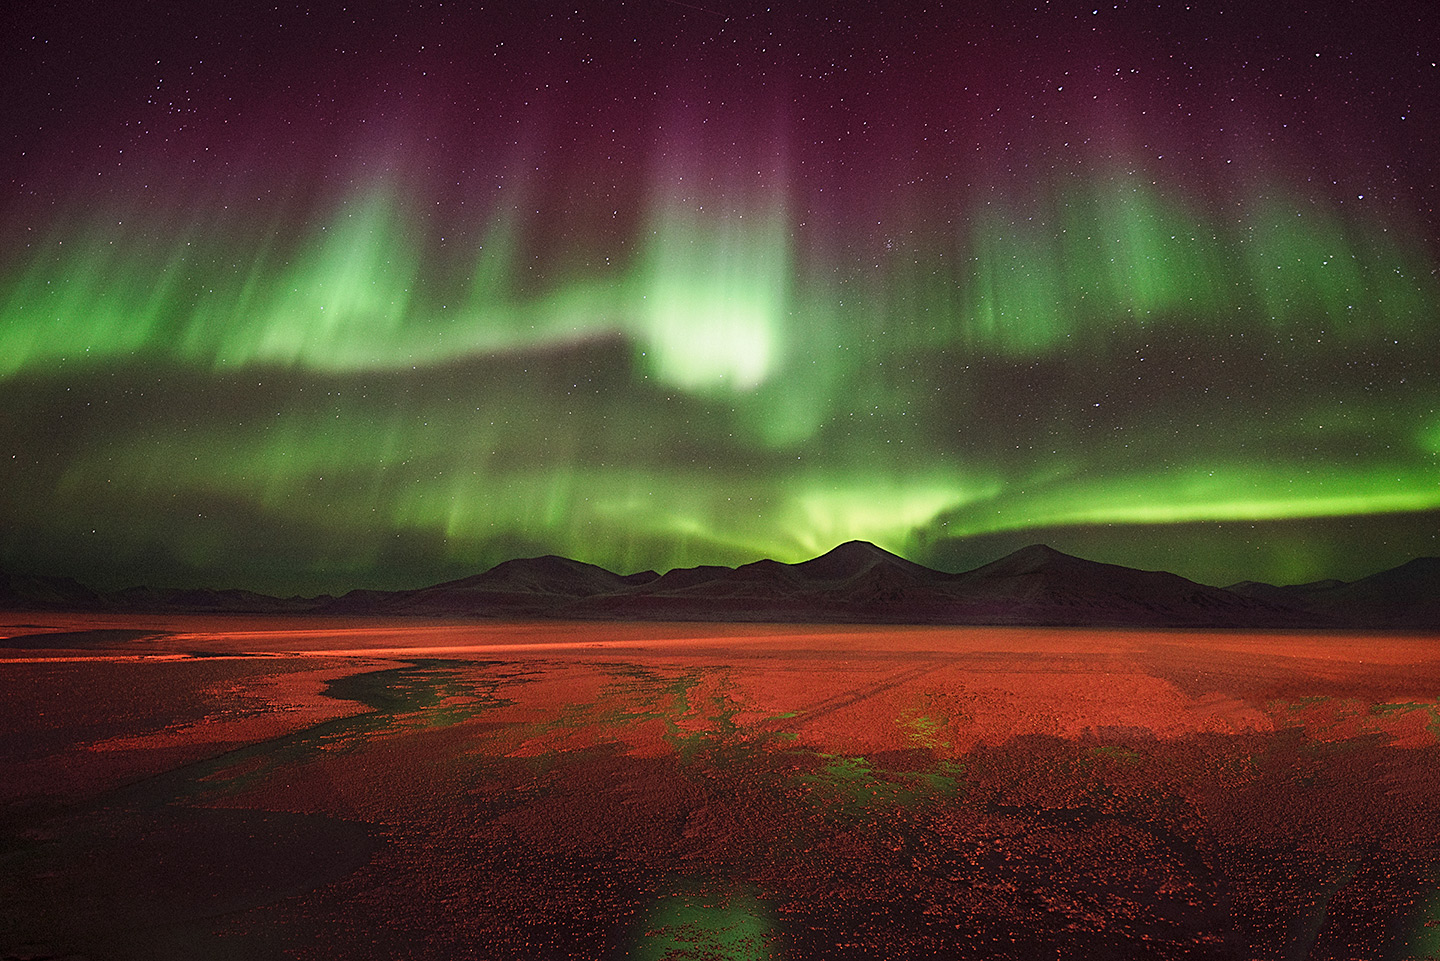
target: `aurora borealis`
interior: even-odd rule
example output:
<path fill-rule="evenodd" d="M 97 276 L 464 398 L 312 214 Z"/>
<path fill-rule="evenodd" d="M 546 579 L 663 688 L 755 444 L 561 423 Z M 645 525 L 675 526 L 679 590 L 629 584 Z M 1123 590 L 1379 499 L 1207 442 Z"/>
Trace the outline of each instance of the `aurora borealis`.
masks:
<path fill-rule="evenodd" d="M 632 1 L 562 5 L 538 0 L 487 9 L 155 6 L 118 27 L 84 3 L 8 13 L 0 240 L 0 566 L 118 586 L 144 582 L 251 587 L 277 593 L 421 585 L 478 571 L 507 558 L 553 552 L 621 571 L 809 557 L 858 537 L 939 569 L 967 569 L 1035 540 L 1097 560 L 1171 571 L 1209 583 L 1355 578 L 1440 549 L 1440 23 L 1426 3 L 1375 5 L 901 5 Z"/>

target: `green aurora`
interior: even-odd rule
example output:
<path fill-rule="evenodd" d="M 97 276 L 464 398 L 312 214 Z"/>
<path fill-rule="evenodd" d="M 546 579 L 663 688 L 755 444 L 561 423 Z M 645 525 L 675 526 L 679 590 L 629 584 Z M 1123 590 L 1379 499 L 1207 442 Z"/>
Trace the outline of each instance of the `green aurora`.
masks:
<path fill-rule="evenodd" d="M 6 445 L 0 564 L 117 584 L 147 579 L 303 591 L 409 586 L 472 572 L 513 556 L 554 552 L 620 571 L 771 559 L 796 562 L 858 537 L 938 568 L 963 569 L 1037 539 L 1103 561 L 1169 569 L 1208 583 L 1360 576 L 1434 549 L 1440 506 L 1440 290 L 1434 246 L 1405 206 L 1299 183 L 1262 164 L 1230 183 L 1202 183 L 1163 164 L 1078 156 L 1034 176 L 890 193 L 875 224 L 817 197 L 779 134 L 725 149 L 696 134 L 662 129 L 660 159 L 593 202 L 560 202 L 531 174 L 463 204 L 425 175 L 418 147 L 325 178 L 325 189 L 225 190 L 152 159 L 117 185 L 59 190 L 66 202 L 9 221 L 0 240 L 0 437 Z"/>

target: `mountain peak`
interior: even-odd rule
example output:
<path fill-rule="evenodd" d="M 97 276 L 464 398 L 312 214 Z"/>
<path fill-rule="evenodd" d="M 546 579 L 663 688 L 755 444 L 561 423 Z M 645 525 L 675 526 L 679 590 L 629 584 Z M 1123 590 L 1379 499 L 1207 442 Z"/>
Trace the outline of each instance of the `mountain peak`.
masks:
<path fill-rule="evenodd" d="M 1045 544 L 1036 543 L 1012 553 L 1011 557 L 1020 557 L 1041 559 L 1045 561 L 1053 561 L 1059 559 L 1077 559 L 1070 555 L 1066 554 Z"/>
<path fill-rule="evenodd" d="M 796 570 L 810 577 L 827 580 L 848 578 L 880 565 L 891 565 L 907 568 L 919 566 L 869 542 L 861 540 L 853 540 L 837 546 L 824 554 L 810 560 L 793 565 Z"/>
<path fill-rule="evenodd" d="M 624 578 L 596 565 L 550 554 L 541 556 L 506 560 L 482 573 L 421 590 L 508 591 L 527 591 L 565 595 L 576 595 L 616 589 L 628 582 Z"/>
<path fill-rule="evenodd" d="M 898 559 L 898 556 L 870 542 L 856 539 L 838 545 L 816 559 L 829 557 L 846 558 L 887 559 Z"/>
<path fill-rule="evenodd" d="M 973 573 L 997 576 L 1010 576 L 1035 572 L 1048 569 L 1066 568 L 1093 563 L 1056 550 L 1044 544 L 1033 544 L 1015 551 L 1008 555 L 978 569 Z"/>

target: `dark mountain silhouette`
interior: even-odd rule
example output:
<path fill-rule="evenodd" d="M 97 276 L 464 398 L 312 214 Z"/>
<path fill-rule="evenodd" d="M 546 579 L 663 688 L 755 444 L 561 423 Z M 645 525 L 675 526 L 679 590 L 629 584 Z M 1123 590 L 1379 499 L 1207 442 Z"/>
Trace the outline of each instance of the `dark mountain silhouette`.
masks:
<path fill-rule="evenodd" d="M 677 568 L 655 578 L 646 585 L 655 590 L 680 590 L 711 582 L 733 571 L 733 569 L 721 566 L 708 565 L 689 568 Z"/>
<path fill-rule="evenodd" d="M 868 542 L 856 540 L 839 545 L 828 552 L 811 560 L 788 566 L 799 575 L 811 581 L 844 581 L 865 575 L 879 568 L 889 569 L 920 577 L 933 575 L 937 572 L 905 559 Z"/>
<path fill-rule="evenodd" d="M 1306 612 L 1263 598 L 1247 597 L 1197 583 L 1170 573 L 1145 571 L 1080 559 L 1041 545 L 1032 545 L 962 576 L 961 595 L 965 599 L 967 619 L 996 623 L 1162 626 L 1281 626 L 1315 619 Z"/>
<path fill-rule="evenodd" d="M 1244 581 L 1225 587 L 1227 591 L 1245 596 L 1269 600 L 1276 603 L 1287 604 L 1303 603 L 1308 596 L 1322 593 L 1337 587 L 1343 586 L 1347 583 L 1333 578 L 1294 586 L 1277 586 L 1262 582 Z"/>
<path fill-rule="evenodd" d="M 932 622 L 945 608 L 943 587 L 957 576 L 928 569 L 866 542 L 851 541 L 809 561 L 789 565 L 766 559 L 736 568 L 706 567 L 675 571 L 621 594 L 590 597 L 576 604 L 566 613 L 586 617 L 706 620 L 789 621 L 814 620 L 831 621 Z"/>
<path fill-rule="evenodd" d="M 1328 580 L 1293 586 L 1277 586 L 1254 582 L 1242 582 L 1227 589 L 1234 593 L 1301 608 L 1340 622 L 1357 626 L 1431 629 L 1440 628 L 1440 557 L 1424 557 L 1414 559 L 1394 568 L 1351 582 Z"/>
<path fill-rule="evenodd" d="M 133 587 L 108 594 L 105 599 L 107 608 L 144 613 L 159 610 L 198 613 L 267 613 L 308 612 L 324 601 L 319 598 L 279 598 L 241 589 L 175 589 L 140 587 Z"/>
<path fill-rule="evenodd" d="M 88 610 L 104 607 L 105 600 L 102 595 L 70 578 L 36 575 L 12 575 L 0 571 L 0 607 L 15 610 Z"/>
<path fill-rule="evenodd" d="M 583 597 L 614 594 L 655 579 L 658 575 L 651 571 L 622 577 L 597 566 L 552 555 L 507 561 L 481 574 L 412 591 L 353 591 L 324 605 L 323 611 L 336 613 L 435 614 L 475 614 L 492 610 L 509 614 L 543 615 L 555 608 Z"/>
<path fill-rule="evenodd" d="M 278 598 L 246 590 L 194 588 L 178 589 L 137 586 L 111 592 L 98 592 L 70 578 L 26 575 L 11 575 L 0 571 L 0 609 L 21 610 L 160 612 L 165 611 L 200 613 L 276 613 L 313 611 L 330 598 Z"/>
<path fill-rule="evenodd" d="M 356 590 L 339 597 L 279 599 L 237 590 L 163 590 L 140 588 L 101 594 L 69 579 L 0 575 L 0 607 L 15 610 L 91 610 L 351 614 L 647 620 L 678 620 L 1173 627 L 1440 628 L 1440 558 L 1421 558 L 1354 582 L 1328 581 L 1285 587 L 1246 581 L 1224 589 L 1195 583 L 1177 575 L 1093 562 L 1037 544 L 965 573 L 944 573 L 914 563 L 866 542 L 851 541 L 813 559 L 790 565 L 766 559 L 738 567 L 710 566 L 619 575 L 597 566 L 552 555 L 508 561 L 480 574 L 416 590 L 386 591 Z"/>

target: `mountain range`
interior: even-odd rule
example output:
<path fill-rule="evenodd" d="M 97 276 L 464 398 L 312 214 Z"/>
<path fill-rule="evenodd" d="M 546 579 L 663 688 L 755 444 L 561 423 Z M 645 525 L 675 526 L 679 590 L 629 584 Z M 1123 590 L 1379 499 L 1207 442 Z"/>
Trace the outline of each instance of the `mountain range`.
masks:
<path fill-rule="evenodd" d="M 508 561 L 478 575 L 418 589 L 390 591 L 358 590 L 339 596 L 280 598 L 239 590 L 133 588 L 101 593 L 68 578 L 0 574 L 0 608 L 15 610 L 97 610 L 133 612 L 259 613 L 579 619 L 1173 627 L 1365 628 L 1440 629 L 1440 558 L 1420 558 L 1360 580 L 1279 586 L 1247 581 L 1219 589 L 1174 575 L 1093 562 L 1035 544 L 967 573 L 936 572 L 863 541 L 851 541 L 813 559 L 792 565 L 765 559 L 738 567 L 709 566 L 621 575 L 590 564 L 551 555 Z"/>

